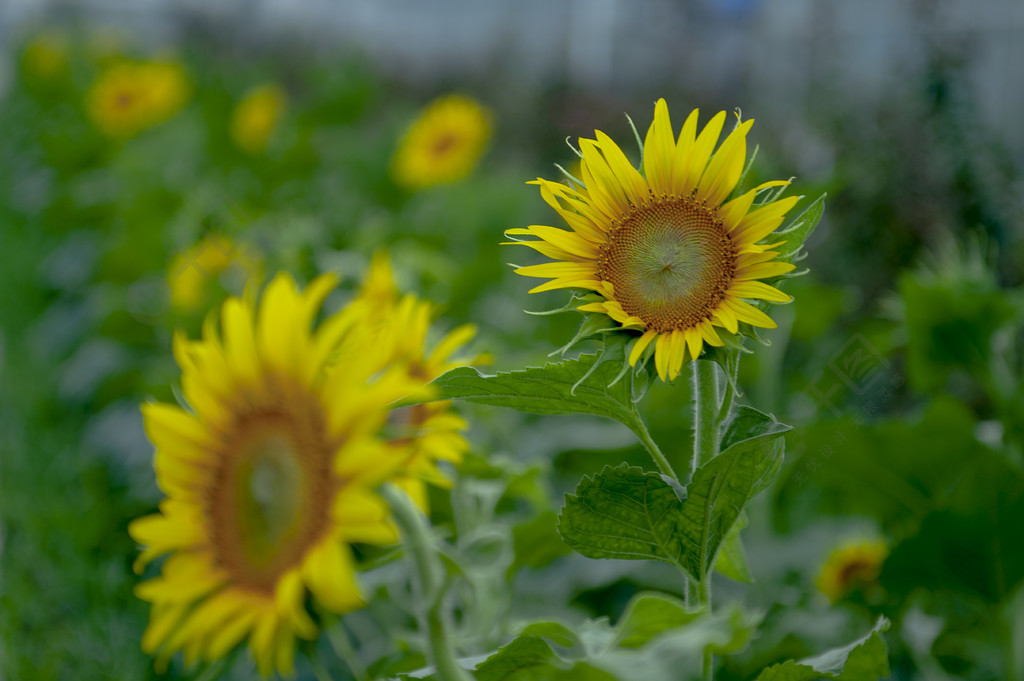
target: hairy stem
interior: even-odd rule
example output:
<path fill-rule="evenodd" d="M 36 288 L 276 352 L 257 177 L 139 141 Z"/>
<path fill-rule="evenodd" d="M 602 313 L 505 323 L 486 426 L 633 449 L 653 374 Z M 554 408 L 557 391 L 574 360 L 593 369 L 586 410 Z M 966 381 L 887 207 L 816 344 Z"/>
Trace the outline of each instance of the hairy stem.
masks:
<path fill-rule="evenodd" d="M 695 406 L 694 419 L 694 450 L 691 474 L 717 455 L 720 442 L 719 413 L 720 403 L 717 367 L 714 362 L 703 360 L 691 361 L 693 394 Z"/>
<path fill-rule="evenodd" d="M 435 666 L 437 678 L 443 681 L 472 681 L 472 677 L 457 661 L 448 633 L 447 612 L 444 605 L 443 569 L 440 560 L 432 547 L 425 518 L 405 492 L 389 483 L 382 488 L 382 494 L 390 506 L 396 523 L 401 531 L 407 551 L 414 569 L 416 590 L 417 614 L 428 638 L 430 660 Z"/>

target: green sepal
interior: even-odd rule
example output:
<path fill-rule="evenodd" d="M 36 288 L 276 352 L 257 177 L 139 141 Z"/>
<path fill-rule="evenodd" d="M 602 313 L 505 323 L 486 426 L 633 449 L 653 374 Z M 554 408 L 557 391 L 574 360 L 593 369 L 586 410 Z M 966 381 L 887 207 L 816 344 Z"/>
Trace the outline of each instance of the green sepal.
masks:
<path fill-rule="evenodd" d="M 779 253 L 777 261 L 792 262 L 802 249 L 803 245 L 820 222 L 824 212 L 826 194 L 823 194 L 816 199 L 786 228 L 771 235 L 770 238 L 780 237 L 784 238 L 784 243 L 777 249 Z"/>

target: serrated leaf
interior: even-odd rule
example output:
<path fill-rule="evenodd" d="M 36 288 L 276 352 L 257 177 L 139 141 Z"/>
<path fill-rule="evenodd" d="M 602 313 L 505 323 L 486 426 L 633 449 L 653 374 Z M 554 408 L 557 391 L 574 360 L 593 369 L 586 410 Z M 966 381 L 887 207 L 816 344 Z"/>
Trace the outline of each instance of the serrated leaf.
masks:
<path fill-rule="evenodd" d="M 863 637 L 845 646 L 828 651 L 820 655 L 797 662 L 791 660 L 767 668 L 758 676 L 757 681 L 810 681 L 820 679 L 834 679 L 838 681 L 878 681 L 889 676 L 890 672 L 887 657 L 887 647 L 879 634 L 889 629 L 889 620 L 881 616 L 872 631 Z"/>
<path fill-rule="evenodd" d="M 633 405 L 630 382 L 625 380 L 609 385 L 621 372 L 621 364 L 595 354 L 585 354 L 578 358 L 548 364 L 543 367 L 486 375 L 471 367 L 458 367 L 438 377 L 430 385 L 436 389 L 435 400 L 459 399 L 476 403 L 507 407 L 538 414 L 562 414 L 579 413 L 596 415 L 614 419 L 635 430 L 642 427 Z"/>
<path fill-rule="evenodd" d="M 597 474 L 582 479 L 574 495 L 565 495 L 565 505 L 560 514 L 558 530 L 566 544 L 583 555 L 592 558 L 646 559 L 659 560 L 685 570 L 677 523 L 680 517 L 681 503 L 676 489 L 659 474 L 623 464 L 615 468 L 607 467 Z"/>
<path fill-rule="evenodd" d="M 785 242 L 777 248 L 779 255 L 777 259 L 781 261 L 789 261 L 798 255 L 803 245 L 817 226 L 820 221 L 824 211 L 826 194 L 822 194 L 805 209 L 793 222 L 789 227 L 773 236 L 782 238 Z"/>
<path fill-rule="evenodd" d="M 777 474 L 783 459 L 784 443 L 781 433 L 774 432 L 738 441 L 696 471 L 687 489 L 687 499 L 682 505 L 682 519 L 678 524 L 684 548 L 684 563 L 688 573 L 698 579 L 703 579 L 714 564 L 721 546 L 739 515 L 750 499 L 769 485 Z"/>
<path fill-rule="evenodd" d="M 727 535 L 715 562 L 715 570 L 726 577 L 742 583 L 752 583 L 752 577 L 740 534 L 749 522 L 746 513 L 741 513 Z"/>

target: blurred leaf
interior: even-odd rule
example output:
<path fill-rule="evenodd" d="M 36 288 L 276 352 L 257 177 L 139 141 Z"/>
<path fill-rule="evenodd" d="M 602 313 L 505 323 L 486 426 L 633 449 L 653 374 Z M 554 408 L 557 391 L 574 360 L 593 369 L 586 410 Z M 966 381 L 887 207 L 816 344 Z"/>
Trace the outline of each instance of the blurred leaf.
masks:
<path fill-rule="evenodd" d="M 950 590 L 978 597 L 992 603 L 999 603 L 1013 593 L 1024 577 L 1024 542 L 1020 542 L 1020 528 L 1024 526 L 1024 475 L 1019 468 L 1009 463 L 999 454 L 989 449 L 978 449 L 972 455 L 946 501 L 924 519 L 918 532 L 896 546 L 884 565 L 881 579 L 884 588 L 905 597 L 919 588 L 929 591 Z"/>
<path fill-rule="evenodd" d="M 780 512 L 775 514 L 775 522 L 784 531 L 819 521 L 820 514 L 861 515 L 874 518 L 898 539 L 914 532 L 920 520 L 945 499 L 951 486 L 984 447 L 973 436 L 975 420 L 962 403 L 951 397 L 935 398 L 916 422 L 894 419 L 869 423 L 850 417 L 810 425 L 793 433 L 791 448 L 804 453 L 786 471 L 776 488 L 776 501 Z"/>
<path fill-rule="evenodd" d="M 720 446 L 723 451 L 743 441 L 763 437 L 771 437 L 790 431 L 792 427 L 776 420 L 772 415 L 766 414 L 749 406 L 741 405 L 735 409 L 734 415 L 727 423 Z"/>
<path fill-rule="evenodd" d="M 515 559 L 511 569 L 513 571 L 520 567 L 541 567 L 570 551 L 557 532 L 558 516 L 554 511 L 548 510 L 536 516 L 533 520 L 515 525 L 512 529 Z"/>
<path fill-rule="evenodd" d="M 900 281 L 899 288 L 905 309 L 907 332 L 907 363 L 910 382 L 918 390 L 930 392 L 942 389 L 953 370 L 966 371 L 983 380 L 988 370 L 993 337 L 997 330 L 1019 317 L 1019 307 L 1007 292 L 991 284 L 966 280 L 923 281 L 912 274 L 905 274 Z"/>
<path fill-rule="evenodd" d="M 766 668 L 758 677 L 758 681 L 816 681 L 820 679 L 835 679 L 839 681 L 875 681 L 888 677 L 890 673 L 887 657 L 887 648 L 879 633 L 888 630 L 890 623 L 886 618 L 880 617 L 874 628 L 869 634 L 846 646 L 828 651 L 820 655 L 797 662 L 791 660 Z"/>
<path fill-rule="evenodd" d="M 705 613 L 686 613 L 682 601 L 662 594 L 640 593 L 631 600 L 617 625 L 611 628 L 605 619 L 589 620 L 572 629 L 560 623 L 547 621 L 533 623 L 524 628 L 519 637 L 479 665 L 476 672 L 478 679 L 641 679 L 645 681 L 681 681 L 700 678 L 700 666 L 704 647 L 711 646 L 720 653 L 734 652 L 748 643 L 753 618 L 733 608 L 713 615 Z"/>
<path fill-rule="evenodd" d="M 697 613 L 687 612 L 685 603 L 677 598 L 664 594 L 651 592 L 639 594 L 631 600 L 617 625 L 618 632 L 615 640 L 617 645 L 626 648 L 640 648 L 658 634 L 665 630 L 683 626 L 698 617 Z"/>

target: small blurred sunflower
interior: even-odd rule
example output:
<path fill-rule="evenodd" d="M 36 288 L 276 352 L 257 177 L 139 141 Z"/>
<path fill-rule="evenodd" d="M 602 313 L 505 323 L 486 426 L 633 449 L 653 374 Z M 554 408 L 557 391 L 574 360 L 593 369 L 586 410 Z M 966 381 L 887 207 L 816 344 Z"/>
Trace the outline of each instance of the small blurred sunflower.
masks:
<path fill-rule="evenodd" d="M 400 295 L 395 283 L 388 255 L 379 252 L 374 258 L 361 290 L 350 306 L 363 320 L 360 326 L 369 331 L 361 338 L 378 346 L 386 364 L 401 367 L 412 381 L 423 386 L 451 369 L 468 364 L 480 365 L 490 361 L 486 355 L 452 358 L 476 334 L 473 324 L 460 326 L 442 337 L 428 353 L 428 339 L 434 305 L 411 294 Z M 458 464 L 470 446 L 461 434 L 468 424 L 452 411 L 450 400 L 398 407 L 391 413 L 390 420 L 394 437 L 392 445 L 405 452 L 405 459 L 393 482 L 406 491 L 422 510 L 427 510 L 427 484 L 450 488 L 451 484 L 437 467 L 438 460 Z"/>
<path fill-rule="evenodd" d="M 883 563 L 889 552 L 887 545 L 883 541 L 869 540 L 854 540 L 843 544 L 831 552 L 823 566 L 816 580 L 816 587 L 829 598 L 831 602 L 837 603 L 854 591 L 865 591 L 876 585 Z"/>
<path fill-rule="evenodd" d="M 269 138 L 283 116 L 286 106 L 286 97 L 283 89 L 275 84 L 264 84 L 251 89 L 237 105 L 232 115 L 230 126 L 230 133 L 233 140 L 238 147 L 251 154 L 261 153 L 266 150 Z"/>
<path fill-rule="evenodd" d="M 245 279 L 255 276 L 259 268 L 258 257 L 248 249 L 232 241 L 223 235 L 213 234 L 206 236 L 191 248 L 175 257 L 168 271 L 168 282 L 172 305 L 179 310 L 189 311 L 198 308 L 208 294 L 211 283 L 227 271 L 234 270 Z"/>
<path fill-rule="evenodd" d="M 392 173 L 397 183 L 409 189 L 417 190 L 462 179 L 471 172 L 490 138 L 492 131 L 492 115 L 490 110 L 471 98 L 461 95 L 447 95 L 429 104 L 406 132 L 393 159 Z"/>
<path fill-rule="evenodd" d="M 35 78 L 46 80 L 54 78 L 67 69 L 70 55 L 70 45 L 67 35 L 60 31 L 51 29 L 40 33 L 25 46 L 22 56 L 22 62 L 26 72 Z"/>
<path fill-rule="evenodd" d="M 148 62 L 119 61 L 106 69 L 94 83 L 87 94 L 87 107 L 89 115 L 97 127 L 110 137 L 125 138 L 171 118 L 185 103 L 188 93 L 188 80 L 181 65 L 171 62 L 152 61 Z"/>
<path fill-rule="evenodd" d="M 322 301 L 335 284 L 332 276 L 319 277 L 302 293 L 288 275 L 280 274 L 270 283 L 260 300 L 229 298 L 222 309 L 220 334 L 212 317 L 198 342 L 175 336 L 174 352 L 182 371 L 182 393 L 190 408 L 152 402 L 143 407 L 146 430 L 156 449 L 154 462 L 158 484 L 167 496 L 157 514 L 134 520 L 128 530 L 144 548 L 135 568 L 140 571 L 152 558 L 170 552 L 159 576 L 136 587 L 137 596 L 154 604 L 142 644 L 162 668 L 177 650 L 183 650 L 186 662 L 220 659 L 246 638 L 262 675 L 292 672 L 296 637 L 313 639 L 319 630 L 307 607 L 307 592 L 322 609 L 341 614 L 364 604 L 355 579 L 350 543 L 388 544 L 398 539 L 386 505 L 373 488 L 393 475 L 409 453 L 381 437 L 392 402 L 420 388 L 404 369 L 378 370 L 384 363 L 370 344 L 360 343 L 360 353 L 337 354 L 337 341 L 358 321 L 343 310 L 311 330 Z"/>
<path fill-rule="evenodd" d="M 736 335 L 741 324 L 774 329 L 775 321 L 748 301 L 789 302 L 790 296 L 761 281 L 792 271 L 794 265 L 776 260 L 775 244 L 760 243 L 781 225 L 798 196 L 754 205 L 765 190 L 790 184 L 786 181 L 766 182 L 726 202 L 738 183 L 746 163 L 746 137 L 753 120 L 741 121 L 715 150 L 727 116 L 718 112 L 698 134 L 698 111 L 691 112 L 676 139 L 665 100 L 657 101 L 654 118 L 643 145 L 642 172 L 633 167 L 617 144 L 599 130 L 594 140 L 580 138 L 582 184 L 574 186 L 537 178 L 542 197 L 569 224 L 570 230 L 538 225 L 508 230 L 506 234 L 532 236 L 537 240 L 515 241 L 557 261 L 518 268 L 518 274 L 552 280 L 532 289 L 530 293 L 563 288 L 580 288 L 595 292 L 579 310 L 607 315 L 625 329 L 638 332 L 628 359 L 631 366 L 652 353 L 661 380 L 674 380 L 687 358 L 699 358 L 704 345 L 723 346 L 719 328 Z"/>

